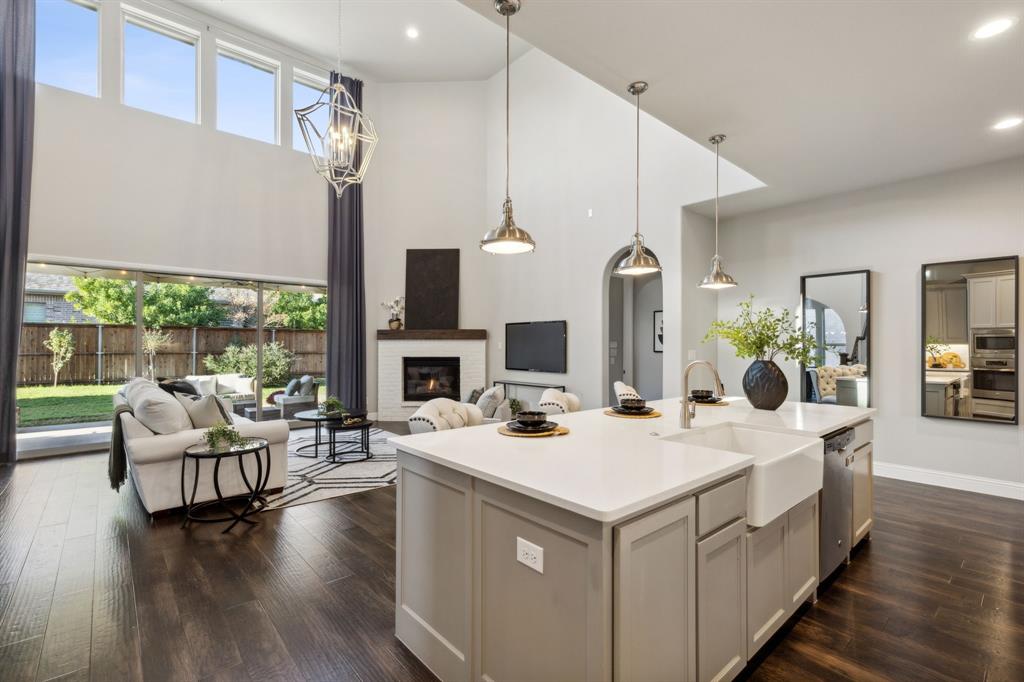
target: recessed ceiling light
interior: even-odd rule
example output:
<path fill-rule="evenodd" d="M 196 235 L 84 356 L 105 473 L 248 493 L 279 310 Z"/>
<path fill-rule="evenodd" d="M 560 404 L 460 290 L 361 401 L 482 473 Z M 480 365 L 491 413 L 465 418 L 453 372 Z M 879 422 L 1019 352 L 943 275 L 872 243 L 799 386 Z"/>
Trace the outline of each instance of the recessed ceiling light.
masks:
<path fill-rule="evenodd" d="M 405 33 L 408 39 L 415 39 L 419 37 L 419 31 L 415 26 L 411 26 L 406 29 Z"/>
<path fill-rule="evenodd" d="M 995 123 L 991 128 L 995 130 L 1004 130 L 1016 127 L 1024 123 L 1024 118 L 1017 116 L 1012 116 L 1003 119 Z"/>
<path fill-rule="evenodd" d="M 990 38 L 1000 34 L 1010 29 L 1017 21 L 1017 17 L 1003 17 L 986 23 L 975 30 L 972 35 L 973 39 L 981 40 Z"/>

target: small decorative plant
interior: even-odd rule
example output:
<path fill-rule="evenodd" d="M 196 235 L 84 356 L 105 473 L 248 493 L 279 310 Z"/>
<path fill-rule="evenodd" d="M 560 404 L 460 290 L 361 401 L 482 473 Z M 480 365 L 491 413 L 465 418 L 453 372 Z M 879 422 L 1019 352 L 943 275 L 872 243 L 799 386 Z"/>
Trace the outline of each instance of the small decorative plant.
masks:
<path fill-rule="evenodd" d="M 341 400 L 334 396 L 329 396 L 319 405 L 318 409 L 320 414 L 326 416 L 339 415 L 344 412 L 345 407 Z"/>
<path fill-rule="evenodd" d="M 248 439 L 244 437 L 234 428 L 225 423 L 221 423 L 208 428 L 205 434 L 204 439 L 211 450 L 218 451 L 227 449 L 231 447 L 245 445 Z"/>
<path fill-rule="evenodd" d="M 389 312 L 391 320 L 400 319 L 405 309 L 405 296 L 399 296 L 389 301 L 381 302 L 381 307 Z"/>
<path fill-rule="evenodd" d="M 939 357 L 950 349 L 950 345 L 941 342 L 941 340 L 934 336 L 927 336 L 925 343 L 925 350 L 930 358 L 930 365 L 933 367 L 943 367 Z"/>
<path fill-rule="evenodd" d="M 787 360 L 794 360 L 806 365 L 810 364 L 816 344 L 815 337 L 797 327 L 795 317 L 787 308 L 777 312 L 770 308 L 755 311 L 753 307 L 754 295 L 739 303 L 740 313 L 734 320 L 717 320 L 713 322 L 703 341 L 719 338 L 724 340 L 734 347 L 737 357 L 771 362 L 780 355 Z"/>
<path fill-rule="evenodd" d="M 509 405 L 511 414 L 514 419 L 522 409 L 522 405 L 519 399 L 515 398 L 509 398 Z"/>

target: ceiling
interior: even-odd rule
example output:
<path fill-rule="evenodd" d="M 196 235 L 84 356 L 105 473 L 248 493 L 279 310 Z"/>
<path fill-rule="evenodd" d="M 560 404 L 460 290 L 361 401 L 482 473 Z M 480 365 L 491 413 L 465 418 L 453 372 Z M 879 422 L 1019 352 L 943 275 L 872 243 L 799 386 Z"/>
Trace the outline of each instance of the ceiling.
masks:
<path fill-rule="evenodd" d="M 722 201 L 722 214 L 727 216 L 1007 158 L 1024 154 L 1024 126 L 997 132 L 989 127 L 1004 116 L 1024 116 L 1024 1 L 953 0 L 865 2 L 861 0 L 687 1 L 650 0 L 523 0 L 523 10 L 512 20 L 513 33 L 624 98 L 626 84 L 639 78 L 651 82 L 643 108 L 692 139 L 703 142 L 712 133 L 728 134 L 721 154 L 768 185 Z M 970 33 L 985 21 L 1011 14 L 1021 19 L 1010 31 L 986 41 L 971 40 Z M 498 20 L 491 0 L 461 0 L 487 20 Z"/>
<path fill-rule="evenodd" d="M 380 82 L 420 82 L 482 80 L 490 77 L 504 66 L 504 26 L 497 26 L 452 0 L 344 0 L 342 7 L 342 55 L 344 64 L 365 79 Z M 217 20 L 265 37 L 292 49 L 331 64 L 337 62 L 337 3 L 330 0 L 180 0 L 183 4 Z M 512 59 L 516 58 L 529 49 L 527 44 L 513 36 Z M 414 40 L 405 35 L 409 26 L 419 29 L 419 37 Z"/>

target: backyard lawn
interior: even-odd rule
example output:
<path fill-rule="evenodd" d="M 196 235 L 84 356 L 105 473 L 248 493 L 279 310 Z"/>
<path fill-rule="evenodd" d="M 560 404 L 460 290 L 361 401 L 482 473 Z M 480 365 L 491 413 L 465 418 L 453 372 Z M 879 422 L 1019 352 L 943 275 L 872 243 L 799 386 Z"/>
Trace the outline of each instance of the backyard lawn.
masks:
<path fill-rule="evenodd" d="M 122 384 L 99 385 L 95 384 L 75 385 L 18 387 L 16 391 L 17 404 L 21 409 L 20 426 L 27 427 L 60 424 L 93 422 L 111 420 L 113 412 L 112 396 L 121 388 Z M 264 387 L 264 397 L 284 387 Z"/>
<path fill-rule="evenodd" d="M 111 420 L 113 411 L 112 397 L 122 384 L 98 385 L 94 384 L 76 385 L 18 387 L 16 391 L 17 404 L 21 409 L 21 418 L 20 425 L 26 427 L 54 424 L 91 422 Z"/>

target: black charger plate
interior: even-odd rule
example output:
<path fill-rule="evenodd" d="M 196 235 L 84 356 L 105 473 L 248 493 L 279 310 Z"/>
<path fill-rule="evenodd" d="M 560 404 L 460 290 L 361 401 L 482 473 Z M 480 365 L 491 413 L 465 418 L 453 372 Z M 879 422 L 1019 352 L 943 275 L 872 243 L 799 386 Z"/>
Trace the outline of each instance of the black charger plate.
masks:
<path fill-rule="evenodd" d="M 692 401 L 698 404 L 716 404 L 722 402 L 723 398 L 719 397 L 705 398 L 699 398 L 691 397 Z"/>
<path fill-rule="evenodd" d="M 514 432 L 525 433 L 543 433 L 554 430 L 558 427 L 558 423 L 551 421 L 546 421 L 535 426 L 525 426 L 516 421 L 510 421 L 505 424 L 507 429 Z"/>
<path fill-rule="evenodd" d="M 620 406 L 612 406 L 611 408 L 613 412 L 626 415 L 646 415 L 653 412 L 654 408 L 648 406 L 638 409 L 631 409 Z"/>

